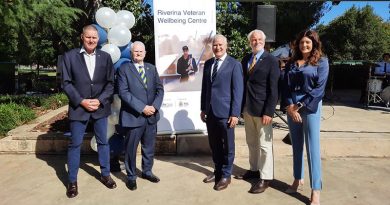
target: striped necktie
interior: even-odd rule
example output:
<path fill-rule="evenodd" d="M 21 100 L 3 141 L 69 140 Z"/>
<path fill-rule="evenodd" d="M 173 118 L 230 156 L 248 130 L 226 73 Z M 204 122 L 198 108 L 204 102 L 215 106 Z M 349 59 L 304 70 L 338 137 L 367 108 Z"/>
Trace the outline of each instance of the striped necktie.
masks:
<path fill-rule="evenodd" d="M 217 72 L 218 64 L 220 60 L 221 59 L 216 59 L 213 67 L 212 76 L 212 81 L 213 83 L 216 77 Z"/>
<path fill-rule="evenodd" d="M 147 82 L 146 77 L 144 70 L 144 66 L 140 65 L 138 71 L 140 76 L 142 80 L 145 85 L 146 86 L 147 86 Z"/>
<path fill-rule="evenodd" d="M 253 72 L 253 68 L 255 67 L 257 61 L 257 57 L 255 56 L 253 56 L 252 61 L 249 67 L 248 73 L 251 74 Z"/>

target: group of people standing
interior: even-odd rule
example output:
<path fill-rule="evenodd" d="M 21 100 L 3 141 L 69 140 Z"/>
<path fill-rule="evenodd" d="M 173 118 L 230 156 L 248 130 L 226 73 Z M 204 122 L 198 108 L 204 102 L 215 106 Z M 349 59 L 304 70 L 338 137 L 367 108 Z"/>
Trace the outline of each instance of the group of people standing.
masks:
<path fill-rule="evenodd" d="M 278 89 L 278 82 L 280 78 L 279 60 L 264 50 L 266 35 L 260 30 L 254 30 L 248 34 L 248 41 L 252 51 L 242 59 L 241 63 L 227 54 L 228 41 L 225 36 L 218 34 L 213 37 L 212 46 L 214 57 L 205 62 L 202 82 L 201 99 L 201 120 L 206 123 L 214 167 L 214 172 L 202 181 L 206 183 L 214 182 L 214 189 L 218 191 L 226 189 L 231 182 L 231 178 L 235 153 L 234 127 L 238 124 L 240 115 L 244 117 L 246 137 L 249 150 L 249 169 L 236 179 L 258 179 L 257 183 L 249 189 L 249 193 L 262 193 L 267 189 L 274 178 L 273 137 L 272 120 L 280 92 L 285 100 L 289 127 L 292 140 L 294 169 L 294 181 L 285 192 L 291 194 L 297 192 L 299 186 L 303 184 L 303 145 L 306 144 L 307 155 L 312 192 L 311 201 L 313 205 L 319 204 L 320 191 L 322 187 L 320 150 L 320 125 L 322 98 L 325 92 L 325 87 L 329 69 L 328 63 L 321 50 L 321 43 L 317 33 L 311 30 L 305 30 L 297 36 L 291 59 L 287 62 L 282 80 L 282 90 Z M 68 150 L 68 174 L 67 197 L 72 198 L 78 195 L 77 174 L 80 162 L 80 149 L 87 124 L 92 121 L 97 142 L 99 161 L 101 169 L 101 182 L 110 189 L 116 188 L 116 183 L 110 176 L 109 146 L 107 139 L 107 118 L 110 114 L 111 100 L 114 90 L 114 69 L 110 56 L 106 53 L 96 49 L 99 37 L 95 27 L 88 24 L 81 35 L 82 47 L 65 53 L 63 63 L 63 88 L 69 99 L 69 115 L 71 134 L 71 140 Z M 136 161 L 137 147 L 141 141 L 142 159 L 142 177 L 157 184 L 160 180 L 152 171 L 155 139 L 164 90 L 156 68 L 151 64 L 144 62 L 146 52 L 143 42 L 135 41 L 131 47 L 132 62 L 123 64 L 117 72 L 118 93 L 121 99 L 120 124 L 125 129 L 125 164 L 127 176 L 126 186 L 131 190 L 137 189 Z"/>
<path fill-rule="evenodd" d="M 292 56 L 285 66 L 284 75 L 280 77 L 279 60 L 264 49 L 266 37 L 262 30 L 253 30 L 248 35 L 248 42 L 252 51 L 239 62 L 227 54 L 227 39 L 222 35 L 216 34 L 212 42 L 214 57 L 206 61 L 202 80 L 201 103 L 201 119 L 207 124 L 208 137 L 214 164 L 214 172 L 202 181 L 206 183 L 215 182 L 213 188 L 218 191 L 226 189 L 231 182 L 232 170 L 235 152 L 234 129 L 238 122 L 238 117 L 244 116 L 246 139 L 249 150 L 249 169 L 235 178 L 240 179 L 258 179 L 257 183 L 250 188 L 249 193 L 262 193 L 267 189 L 274 178 L 273 138 L 272 121 L 280 92 L 286 106 L 290 135 L 292 139 L 294 181 L 285 192 L 289 194 L 296 193 L 304 178 L 303 145 L 306 144 L 307 157 L 312 191 L 311 200 L 312 205 L 320 204 L 320 191 L 322 187 L 320 147 L 320 129 L 322 98 L 325 93 L 325 88 L 329 70 L 328 60 L 324 56 L 322 52 L 322 46 L 317 33 L 311 30 L 302 31 L 296 38 Z M 278 90 L 278 82 L 281 78 L 281 86 Z"/>

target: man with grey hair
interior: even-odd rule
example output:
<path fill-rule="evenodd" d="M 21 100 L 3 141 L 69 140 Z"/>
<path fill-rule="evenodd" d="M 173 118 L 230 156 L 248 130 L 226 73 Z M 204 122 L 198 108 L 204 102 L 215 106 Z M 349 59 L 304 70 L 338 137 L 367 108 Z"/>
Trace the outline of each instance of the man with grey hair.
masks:
<path fill-rule="evenodd" d="M 252 52 L 244 57 L 241 61 L 244 73 L 244 81 L 245 89 L 242 112 L 244 117 L 245 125 L 246 139 L 249 150 L 249 158 L 250 170 L 248 170 L 242 175 L 237 177 L 241 179 L 259 178 L 259 181 L 248 191 L 251 193 L 263 193 L 268 187 L 270 182 L 274 177 L 273 144 L 272 121 L 273 116 L 278 98 L 278 82 L 280 71 L 277 58 L 276 58 L 264 50 L 266 35 L 260 30 L 253 30 L 248 35 L 248 39 Z"/>
<path fill-rule="evenodd" d="M 68 182 L 66 194 L 69 198 L 75 198 L 78 194 L 77 176 L 80 163 L 80 152 L 85 132 L 88 124 L 93 124 L 95 137 L 97 142 L 98 157 L 101 171 L 101 181 L 107 188 L 112 189 L 116 188 L 116 183 L 110 176 L 109 146 L 107 138 L 107 129 L 108 117 L 111 113 L 111 101 L 114 90 L 114 67 L 110 55 L 103 51 L 96 49 L 99 38 L 97 29 L 92 25 L 88 25 L 83 28 L 83 32 L 81 35 L 82 47 L 70 50 L 64 54 L 62 65 L 62 87 L 69 100 L 69 104 L 68 115 L 70 123 L 71 136 L 67 154 L 68 158 Z"/>
<path fill-rule="evenodd" d="M 218 34 L 213 38 L 212 45 L 212 49 L 215 56 L 205 62 L 202 82 L 201 99 L 201 112 L 200 116 L 202 121 L 206 123 L 208 134 L 209 144 L 212 151 L 212 157 L 214 164 L 214 173 L 206 177 L 202 182 L 209 183 L 215 181 L 214 189 L 219 191 L 227 188 L 231 181 L 231 177 L 235 152 L 234 129 L 238 122 L 238 118 L 240 115 L 243 92 L 243 75 L 241 65 L 238 61 L 230 56 L 226 54 L 227 46 L 227 39 L 222 35 Z"/>
<path fill-rule="evenodd" d="M 127 176 L 127 181 L 126 185 L 128 189 L 133 190 L 137 189 L 136 161 L 137 149 L 139 143 L 141 140 L 142 166 L 142 178 L 157 184 L 160 180 L 157 176 L 153 174 L 152 169 L 154 160 L 155 140 L 157 132 L 157 123 L 160 118 L 159 110 L 163 101 L 164 91 L 163 86 L 160 80 L 159 75 L 155 66 L 149 63 L 143 62 L 146 54 L 145 46 L 142 42 L 136 41 L 131 46 L 132 62 L 121 65 L 118 72 L 118 91 L 121 101 L 121 105 L 119 123 L 125 130 L 125 164 Z"/>

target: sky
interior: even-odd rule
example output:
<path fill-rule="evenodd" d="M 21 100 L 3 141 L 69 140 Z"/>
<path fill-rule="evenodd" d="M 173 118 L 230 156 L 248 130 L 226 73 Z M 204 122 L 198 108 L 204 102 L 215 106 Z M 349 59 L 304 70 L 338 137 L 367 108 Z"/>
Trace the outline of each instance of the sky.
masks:
<path fill-rule="evenodd" d="M 358 8 L 361 8 L 367 5 L 371 5 L 374 9 L 374 13 L 379 16 L 384 20 L 386 21 L 390 21 L 390 2 L 388 1 L 341 1 L 338 5 L 332 6 L 331 10 L 325 13 L 323 17 L 320 19 L 319 24 L 328 24 L 329 22 L 345 13 L 345 11 L 346 11 L 354 5 Z"/>

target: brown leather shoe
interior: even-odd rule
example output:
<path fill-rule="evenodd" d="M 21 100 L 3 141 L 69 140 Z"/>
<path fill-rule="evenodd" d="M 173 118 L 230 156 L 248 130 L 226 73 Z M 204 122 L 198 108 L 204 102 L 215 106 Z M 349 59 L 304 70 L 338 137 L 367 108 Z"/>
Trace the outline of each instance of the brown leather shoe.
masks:
<path fill-rule="evenodd" d="M 112 189 L 116 188 L 117 186 L 115 181 L 109 176 L 101 176 L 101 181 L 107 188 Z"/>
<path fill-rule="evenodd" d="M 264 192 L 269 186 L 269 184 L 271 180 L 261 180 L 263 179 L 259 180 L 259 182 L 258 182 L 252 187 L 251 188 L 249 191 L 249 193 L 253 193 L 256 194 Z"/>
<path fill-rule="evenodd" d="M 214 181 L 215 181 L 215 176 L 216 175 L 213 174 L 209 175 L 205 178 L 203 180 L 204 183 L 210 183 Z"/>
<path fill-rule="evenodd" d="M 230 177 L 224 178 L 225 177 L 221 178 L 218 182 L 218 183 L 215 184 L 213 188 L 215 189 L 213 190 L 220 191 L 227 188 L 228 186 L 231 182 L 231 178 Z"/>
<path fill-rule="evenodd" d="M 77 196 L 78 194 L 78 189 L 77 182 L 73 182 L 75 183 L 69 183 L 67 186 L 67 190 L 66 194 L 68 198 L 73 198 Z"/>
<path fill-rule="evenodd" d="M 242 179 L 243 180 L 260 178 L 260 172 L 258 171 L 254 171 L 248 170 L 242 175 L 237 176 L 234 178 L 238 179 Z"/>

